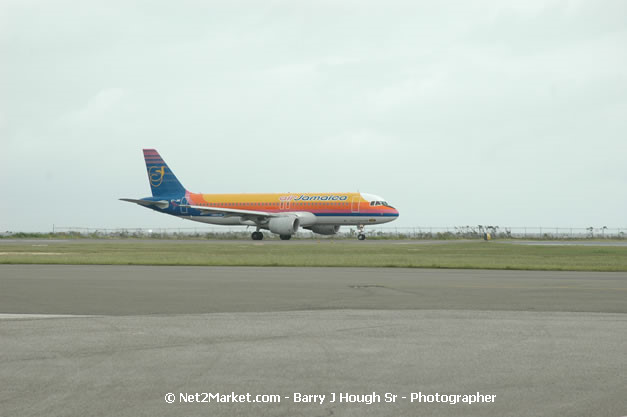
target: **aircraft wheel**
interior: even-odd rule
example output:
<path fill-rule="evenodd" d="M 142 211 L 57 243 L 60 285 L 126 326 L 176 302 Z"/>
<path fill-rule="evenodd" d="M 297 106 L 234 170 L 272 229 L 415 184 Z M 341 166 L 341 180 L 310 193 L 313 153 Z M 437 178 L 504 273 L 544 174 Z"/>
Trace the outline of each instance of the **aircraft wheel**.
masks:
<path fill-rule="evenodd" d="M 280 235 L 280 239 L 283 240 L 290 240 L 292 236 L 290 235 Z"/>
<path fill-rule="evenodd" d="M 366 239 L 366 235 L 364 234 L 359 234 L 358 236 L 358 240 L 364 240 Z"/>
<path fill-rule="evenodd" d="M 256 231 L 257 232 L 253 232 L 251 236 L 253 240 L 262 240 L 263 238 L 263 233 Z"/>

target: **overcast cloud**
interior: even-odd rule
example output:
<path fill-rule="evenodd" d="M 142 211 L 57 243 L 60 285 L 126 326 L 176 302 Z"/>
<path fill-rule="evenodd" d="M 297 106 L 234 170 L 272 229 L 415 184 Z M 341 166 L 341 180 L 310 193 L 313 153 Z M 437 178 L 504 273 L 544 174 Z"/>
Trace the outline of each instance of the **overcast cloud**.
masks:
<path fill-rule="evenodd" d="M 55 225 L 97 227 L 202 227 L 116 200 L 120 197 L 136 198 L 150 195 L 141 148 L 156 147 L 185 186 L 195 192 L 363 191 L 381 195 L 401 211 L 397 226 L 443 226 L 489 224 L 516 226 L 627 227 L 627 3 L 623 1 L 437 1 L 425 2 L 304 1 L 244 2 L 190 1 L 1 1 L 0 6 L 0 230 L 49 230 Z"/>

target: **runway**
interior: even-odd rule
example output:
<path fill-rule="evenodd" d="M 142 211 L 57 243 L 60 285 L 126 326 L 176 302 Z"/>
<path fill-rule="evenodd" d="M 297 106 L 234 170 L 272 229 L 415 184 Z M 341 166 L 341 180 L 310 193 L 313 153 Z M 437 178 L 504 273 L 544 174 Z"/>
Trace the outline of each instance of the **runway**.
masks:
<path fill-rule="evenodd" d="M 184 314 L 232 312 L 262 312 L 333 309 L 408 310 L 422 309 L 592 312 L 627 313 L 627 273 L 523 271 L 379 268 L 187 267 L 112 266 L 0 265 L 0 313 L 15 313 L 103 315 Z"/>
<path fill-rule="evenodd" d="M 623 273 L 333 268 L 244 268 L 2 265 L 0 269 L 0 415 L 99 416 L 170 416 L 207 415 L 230 416 L 329 415 L 391 416 L 406 415 L 459 416 L 623 416 L 627 409 L 624 388 L 627 383 L 627 274 Z M 282 403 L 180 403 L 178 394 L 200 392 L 279 394 Z M 495 403 L 471 404 L 414 403 L 400 398 L 413 392 L 449 394 L 477 393 L 495 394 Z M 395 403 L 329 403 L 331 393 L 369 394 L 398 394 Z M 328 395 L 324 404 L 294 402 L 294 393 Z M 168 405 L 163 398 L 168 393 L 176 393 L 177 402 Z"/>
<path fill-rule="evenodd" d="M 155 244 L 197 244 L 218 243 L 226 245 L 235 245 L 252 242 L 247 239 L 127 239 L 92 239 L 88 238 L 72 239 L 21 239 L 2 238 L 0 243 L 4 245 L 24 245 L 45 246 L 59 244 L 111 243 L 118 244 L 134 244 L 140 242 Z M 623 247 L 627 246 L 627 240 L 594 240 L 590 239 L 580 240 L 532 240 L 510 239 L 494 239 L 492 243 L 505 243 L 517 245 L 532 246 L 590 246 Z M 422 244 L 426 245 L 443 244 L 472 243 L 482 244 L 484 240 L 476 238 L 477 239 L 446 239 L 442 240 L 434 239 L 367 239 L 358 243 L 361 245 L 411 245 Z M 254 244 L 287 245 L 308 245 L 321 243 L 346 244 L 353 244 L 358 241 L 354 239 L 324 237 L 315 236 L 311 238 L 295 238 L 287 242 L 276 239 L 265 239 Z"/>

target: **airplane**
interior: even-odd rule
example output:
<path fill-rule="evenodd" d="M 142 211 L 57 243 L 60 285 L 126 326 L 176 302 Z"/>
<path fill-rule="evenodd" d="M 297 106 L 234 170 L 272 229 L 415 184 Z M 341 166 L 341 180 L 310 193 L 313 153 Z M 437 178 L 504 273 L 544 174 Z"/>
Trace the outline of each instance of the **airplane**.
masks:
<path fill-rule="evenodd" d="M 262 194 L 210 194 L 192 193 L 183 186 L 155 149 L 143 149 L 152 196 L 139 199 L 121 198 L 120 200 L 137 204 L 159 212 L 194 221 L 217 225 L 239 225 L 256 227 L 250 236 L 254 240 L 262 240 L 264 236 L 260 230 L 266 230 L 279 235 L 281 240 L 289 240 L 301 227 L 321 235 L 332 235 L 337 234 L 341 226 L 357 226 L 359 240 L 364 240 L 366 236 L 364 231 L 365 225 L 381 224 L 396 220 L 400 213 L 384 199 L 375 195 L 357 192 L 335 193 L 284 193 Z"/>

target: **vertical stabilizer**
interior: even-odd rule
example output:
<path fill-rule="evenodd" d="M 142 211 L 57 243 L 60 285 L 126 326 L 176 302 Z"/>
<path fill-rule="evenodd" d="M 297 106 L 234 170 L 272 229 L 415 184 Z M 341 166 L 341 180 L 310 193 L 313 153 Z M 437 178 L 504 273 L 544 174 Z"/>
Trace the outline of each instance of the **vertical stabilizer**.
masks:
<path fill-rule="evenodd" d="M 186 191 L 185 189 L 168 166 L 155 149 L 143 149 L 150 186 L 154 197 L 161 197 L 166 196 L 176 198 L 184 196 Z"/>

